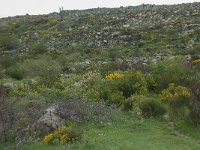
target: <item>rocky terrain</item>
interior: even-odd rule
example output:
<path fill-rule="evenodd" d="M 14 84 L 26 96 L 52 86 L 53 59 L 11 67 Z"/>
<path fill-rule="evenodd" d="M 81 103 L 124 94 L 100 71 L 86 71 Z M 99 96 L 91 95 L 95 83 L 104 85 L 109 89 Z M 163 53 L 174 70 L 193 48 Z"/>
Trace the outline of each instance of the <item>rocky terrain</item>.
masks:
<path fill-rule="evenodd" d="M 125 7 L 115 8 L 99 8 L 84 10 L 60 10 L 60 12 L 56 12 L 46 15 L 39 15 L 35 16 L 29 15 L 4 18 L 0 18 L 0 35 L 11 34 L 18 39 L 18 45 L 8 49 L 0 45 L 0 51 L 29 51 L 30 45 L 36 42 L 42 42 L 46 44 L 51 51 L 55 51 L 66 50 L 70 47 L 76 47 L 77 52 L 83 47 L 87 47 L 91 49 L 83 51 L 86 53 L 101 49 L 116 48 L 121 51 L 124 51 L 123 55 L 129 54 L 131 55 L 139 55 L 159 53 L 166 54 L 195 54 L 199 53 L 200 41 L 200 3 L 193 3 L 174 5 L 145 5 Z"/>
<path fill-rule="evenodd" d="M 159 150 L 180 150 L 185 149 L 200 150 L 200 134 L 199 130 L 200 120 L 200 23 L 200 2 L 176 5 L 145 5 L 115 8 L 99 8 L 84 10 L 64 10 L 60 7 L 60 12 L 55 12 L 50 14 L 34 16 L 30 15 L 0 18 L 0 149 L 43 150 L 61 149 L 82 150 L 116 149 Z"/>

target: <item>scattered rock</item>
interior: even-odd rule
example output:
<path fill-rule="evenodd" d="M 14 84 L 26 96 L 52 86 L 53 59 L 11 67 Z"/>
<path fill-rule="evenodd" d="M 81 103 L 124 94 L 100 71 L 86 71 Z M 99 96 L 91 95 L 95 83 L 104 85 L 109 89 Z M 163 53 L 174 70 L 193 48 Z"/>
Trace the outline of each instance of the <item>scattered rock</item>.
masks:
<path fill-rule="evenodd" d="M 63 124 L 65 120 L 63 119 L 59 116 L 59 112 L 58 111 L 59 107 L 60 106 L 57 105 L 53 106 L 49 108 L 46 110 L 44 115 L 40 117 L 40 118 L 37 122 L 39 125 L 46 126 L 46 127 L 51 129 L 55 129 L 62 125 Z"/>

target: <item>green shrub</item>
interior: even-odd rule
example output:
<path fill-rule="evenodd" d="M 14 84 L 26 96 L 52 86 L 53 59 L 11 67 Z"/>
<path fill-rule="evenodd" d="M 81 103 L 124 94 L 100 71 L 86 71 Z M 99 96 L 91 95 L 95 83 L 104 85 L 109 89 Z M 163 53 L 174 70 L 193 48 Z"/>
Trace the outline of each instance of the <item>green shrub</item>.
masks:
<path fill-rule="evenodd" d="M 129 71 L 131 72 L 121 73 L 111 73 L 106 75 L 106 80 L 104 80 L 100 83 L 99 90 L 99 98 L 112 103 L 122 104 L 125 98 L 127 98 L 134 94 L 147 94 L 148 90 L 147 89 L 147 82 L 146 82 L 144 74 L 143 74 L 138 71 Z"/>
<path fill-rule="evenodd" d="M 17 115 L 16 114 L 16 108 L 15 103 L 14 103 L 11 101 L 6 99 L 6 88 L 1 85 L 0 86 L 0 117 L 0 124 L 1 128 L 0 133 L 1 134 L 0 139 L 0 143 L 9 142 L 13 142 L 13 139 L 15 139 L 10 137 L 12 137 L 11 132 L 13 126 L 16 122 Z"/>
<path fill-rule="evenodd" d="M 116 84 L 117 84 L 118 90 L 122 92 L 125 98 L 127 98 L 131 96 L 133 94 L 147 94 L 148 90 L 147 89 L 147 83 L 145 79 L 145 75 L 138 71 L 132 71 L 128 73 L 124 77 L 119 79 Z"/>
<path fill-rule="evenodd" d="M 165 113 L 166 113 L 166 108 L 159 100 L 151 98 L 147 99 L 143 101 L 140 102 L 139 107 L 142 111 L 144 116 L 150 117 L 152 116 L 154 117 L 162 115 Z"/>
<path fill-rule="evenodd" d="M 109 103 L 114 103 L 118 105 L 121 105 L 123 102 L 125 98 L 123 92 L 118 89 L 118 81 L 115 81 L 119 79 L 117 79 L 113 80 L 107 80 L 100 82 L 99 88 L 98 86 L 99 99 L 103 100 Z"/>
<path fill-rule="evenodd" d="M 135 109 L 137 103 L 143 100 L 144 99 L 146 99 L 146 96 L 140 95 L 134 95 L 126 99 L 125 100 L 123 103 L 123 108 L 126 110 L 131 110 Z"/>
<path fill-rule="evenodd" d="M 9 34 L 0 34 L 0 49 L 3 49 L 3 51 L 7 51 L 17 49 L 19 46 L 19 42 L 16 36 Z"/>
<path fill-rule="evenodd" d="M 22 60 L 24 58 L 21 59 L 16 53 L 12 54 L 8 54 L 10 53 L 6 54 L 1 54 L 0 57 L 0 65 L 3 66 L 1 67 L 5 69 L 11 67 L 11 66 L 16 64 L 18 62 Z"/>
<path fill-rule="evenodd" d="M 190 71 L 184 67 L 183 62 L 177 62 L 179 63 L 172 61 L 165 61 L 157 64 L 152 67 L 152 75 L 155 82 L 155 92 L 159 92 L 168 87 L 169 83 L 174 83 L 178 85 L 184 85 L 182 86 L 188 85 L 188 74 Z"/>
<path fill-rule="evenodd" d="M 189 89 L 185 87 L 181 86 L 174 86 L 176 85 L 172 83 L 171 85 L 170 83 L 168 88 L 163 90 L 160 95 L 160 99 L 168 103 L 170 107 L 169 110 L 170 110 L 169 113 L 171 119 L 184 119 L 189 113 L 189 108 L 188 108 L 190 101 L 189 103 L 190 96 L 191 98 L 191 93 Z"/>
<path fill-rule="evenodd" d="M 21 68 L 19 64 L 12 66 L 6 70 L 6 74 L 12 78 L 19 80 L 23 79 L 25 71 L 23 68 Z"/>
<path fill-rule="evenodd" d="M 153 98 L 149 97 L 151 98 L 141 95 L 134 95 L 124 101 L 123 105 L 123 109 L 127 110 L 131 110 L 133 111 L 139 108 L 139 109 L 141 112 L 143 116 L 149 117 L 153 116 L 153 117 L 162 115 L 166 112 L 166 108 L 164 104 L 160 103 L 162 102 L 157 99 Z"/>
<path fill-rule="evenodd" d="M 32 59 L 26 60 L 23 64 L 23 68 L 25 68 L 25 72 L 27 76 L 36 77 L 40 77 L 41 84 L 42 84 L 49 87 L 53 86 L 55 83 L 55 82 L 59 81 L 61 73 L 62 73 L 62 69 L 59 63 L 55 61 L 50 58 L 45 56 L 42 56 L 37 59 Z"/>
<path fill-rule="evenodd" d="M 62 126 L 52 132 L 47 134 L 44 138 L 43 141 L 47 144 L 65 144 L 69 142 L 70 142 L 71 138 L 69 135 L 68 130 L 71 128 L 67 126 Z"/>
<path fill-rule="evenodd" d="M 100 86 L 99 91 L 99 99 L 101 99 L 105 101 L 109 101 L 112 93 L 112 89 L 111 89 L 110 85 L 109 85 L 105 83 L 105 87 L 103 87 L 103 85 Z"/>
<path fill-rule="evenodd" d="M 169 102 L 170 106 L 173 107 L 177 107 L 186 106 L 184 105 L 188 104 L 190 96 L 191 96 L 191 93 L 189 89 L 185 87 L 181 86 L 177 86 L 173 83 L 171 83 L 167 89 L 165 89 L 161 92 L 160 97 L 162 101 Z"/>
<path fill-rule="evenodd" d="M 4 78 L 5 74 L 4 70 L 0 64 L 0 79 Z"/>
<path fill-rule="evenodd" d="M 194 84 L 192 88 L 191 87 L 192 91 L 192 94 L 190 106 L 191 113 L 190 115 L 192 120 L 196 125 L 200 125 L 200 89 L 199 91 L 200 87 L 200 82 L 199 82 L 195 84 Z"/>
<path fill-rule="evenodd" d="M 32 54 L 43 54 L 47 52 L 48 50 L 47 46 L 43 43 L 36 43 L 32 45 L 30 49 Z"/>
<path fill-rule="evenodd" d="M 7 88 L 6 88 L 1 85 L 0 86 L 0 124 L 1 128 L 0 133 L 0 143 L 15 143 L 13 142 L 19 143 L 23 137 L 24 141 L 29 141 L 30 139 L 34 140 L 35 133 L 30 135 L 31 131 L 34 131 L 30 128 L 28 129 L 30 130 L 23 130 L 27 128 L 27 126 L 31 127 L 39 118 L 42 114 L 41 108 L 39 104 L 39 103 L 32 101 L 27 101 L 22 103 L 18 102 L 21 100 L 19 98 L 13 99 L 8 99 L 7 94 Z"/>
<path fill-rule="evenodd" d="M 114 117 L 118 114 L 118 110 L 113 104 L 112 107 L 103 102 L 98 102 L 90 101 L 87 99 L 77 96 L 71 96 L 67 95 L 63 97 L 63 102 L 61 103 L 60 104 L 57 112 L 59 113 L 61 117 L 67 121 L 84 122 L 104 122 Z"/>
<path fill-rule="evenodd" d="M 195 59 L 192 63 L 191 65 L 189 77 L 191 79 L 190 83 L 191 81 L 191 86 L 192 86 L 199 81 L 200 77 L 200 59 Z"/>
<path fill-rule="evenodd" d="M 123 93 L 118 91 L 117 92 L 111 93 L 110 97 L 110 101 L 113 103 L 120 105 L 123 103 L 124 99 Z"/>

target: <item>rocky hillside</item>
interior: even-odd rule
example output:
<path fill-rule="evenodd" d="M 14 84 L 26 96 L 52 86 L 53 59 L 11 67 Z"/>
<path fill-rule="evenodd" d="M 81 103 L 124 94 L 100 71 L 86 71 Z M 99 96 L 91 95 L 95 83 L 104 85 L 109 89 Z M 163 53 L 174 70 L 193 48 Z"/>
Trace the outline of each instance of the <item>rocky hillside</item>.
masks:
<path fill-rule="evenodd" d="M 115 8 L 100 8 L 84 10 L 62 10 L 58 13 L 53 13 L 46 15 L 41 15 L 33 16 L 29 15 L 4 18 L 0 19 L 0 38 L 7 36 L 11 37 L 16 40 L 14 46 L 7 47 L 0 44 L 0 51 L 11 51 L 15 50 L 20 51 L 29 51 L 31 45 L 37 42 L 42 42 L 46 44 L 51 51 L 60 50 L 65 50 L 69 47 L 88 47 L 94 49 L 100 49 L 120 47 L 125 48 L 127 53 L 142 54 L 152 54 L 156 53 L 171 54 L 199 54 L 200 42 L 200 3 L 187 3 L 189 4 L 171 5 L 145 5 Z"/>

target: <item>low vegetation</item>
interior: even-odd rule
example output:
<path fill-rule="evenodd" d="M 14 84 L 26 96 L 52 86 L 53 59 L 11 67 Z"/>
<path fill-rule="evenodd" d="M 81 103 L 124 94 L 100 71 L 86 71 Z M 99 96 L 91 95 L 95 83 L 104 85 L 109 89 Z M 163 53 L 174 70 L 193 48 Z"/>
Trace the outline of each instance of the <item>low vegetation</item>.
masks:
<path fill-rule="evenodd" d="M 145 23 L 141 28 L 137 26 L 137 30 L 132 30 L 133 25 L 123 25 L 118 34 L 116 24 L 120 24 L 121 20 L 112 19 L 107 15 L 101 15 L 106 12 L 112 14 L 126 14 L 129 20 L 134 13 L 137 20 L 140 7 L 133 7 L 110 9 L 97 13 L 90 11 L 96 15 L 87 14 L 90 10 L 83 11 L 82 19 L 78 18 L 74 19 L 73 10 L 70 18 L 64 10 L 59 15 L 60 19 L 51 19 L 43 15 L 34 17 L 27 15 L 21 24 L 22 17 L 17 17 L 16 22 L 5 18 L 0 20 L 6 22 L 8 26 L 0 27 L 0 149 L 20 149 L 24 150 L 39 149 L 49 150 L 58 149 L 121 149 L 156 150 L 165 149 L 180 150 L 184 149 L 191 150 L 199 150 L 200 146 L 199 140 L 200 112 L 200 72 L 199 37 L 197 28 L 193 31 L 184 32 L 183 28 L 177 27 L 183 21 L 176 18 L 174 22 L 168 22 L 165 26 L 152 20 L 152 26 L 145 27 Z M 186 21 L 193 17 L 191 22 L 197 25 L 199 13 L 193 12 L 194 3 L 185 5 L 178 5 L 193 11 L 187 13 Z M 92 43 L 95 38 L 99 39 L 101 34 L 108 38 L 98 44 Z M 112 29 L 111 37 L 103 34 L 108 32 L 107 25 Z M 103 33 L 95 33 L 100 25 Z M 145 5 L 140 13 L 144 14 L 143 9 L 150 9 Z M 169 6 L 156 6 L 154 8 L 165 8 Z M 191 37 L 195 37 L 194 41 L 188 41 Z M 160 52 L 156 57 L 153 52 Z M 175 5 L 168 8 L 174 10 Z M 161 9 L 163 13 L 168 9 Z M 91 34 L 87 34 L 90 27 Z M 167 12 L 165 18 L 169 17 Z M 113 42 L 109 44 L 111 38 Z M 116 39 L 119 39 L 117 44 Z"/>

